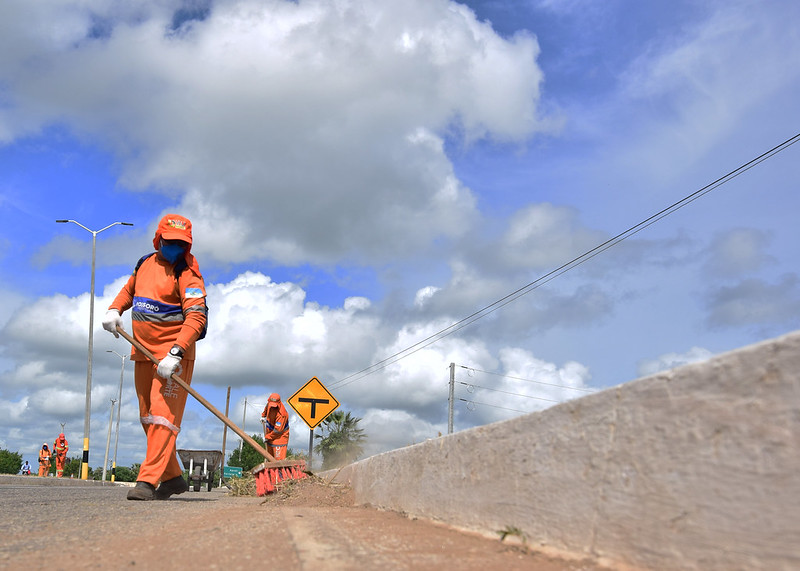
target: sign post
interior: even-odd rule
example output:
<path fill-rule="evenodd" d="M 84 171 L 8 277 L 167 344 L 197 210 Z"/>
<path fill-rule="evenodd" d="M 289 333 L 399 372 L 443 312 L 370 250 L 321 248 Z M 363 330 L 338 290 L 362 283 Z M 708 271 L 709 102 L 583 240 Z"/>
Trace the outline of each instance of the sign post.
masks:
<path fill-rule="evenodd" d="M 332 412 L 338 407 L 339 403 L 321 382 L 314 377 L 288 399 L 289 404 L 306 423 L 310 429 L 308 464 L 310 470 L 312 461 L 314 428 L 318 425 Z"/>

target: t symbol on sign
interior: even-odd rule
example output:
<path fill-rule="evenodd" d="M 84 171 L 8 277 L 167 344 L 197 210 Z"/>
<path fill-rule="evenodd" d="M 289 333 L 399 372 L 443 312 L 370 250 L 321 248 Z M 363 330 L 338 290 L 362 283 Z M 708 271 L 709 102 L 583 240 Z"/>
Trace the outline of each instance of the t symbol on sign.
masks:
<path fill-rule="evenodd" d="M 318 404 L 327 404 L 330 402 L 329 399 L 323 399 L 307 398 L 299 397 L 298 402 L 311 403 L 311 418 L 313 419 L 315 418 L 316 406 Z"/>

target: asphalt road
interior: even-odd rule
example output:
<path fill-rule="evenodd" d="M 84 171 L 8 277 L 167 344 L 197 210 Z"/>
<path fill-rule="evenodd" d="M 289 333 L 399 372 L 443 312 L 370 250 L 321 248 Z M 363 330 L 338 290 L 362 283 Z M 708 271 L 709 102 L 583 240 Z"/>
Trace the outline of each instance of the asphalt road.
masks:
<path fill-rule="evenodd" d="M 224 490 L 189 492 L 166 501 L 136 502 L 126 500 L 127 487 L 95 482 L 58 482 L 51 478 L 1 476 L 0 489 L 0 568 L 51 569 L 202 569 L 247 570 L 265 566 L 287 570 L 406 569 L 410 570 L 485 569 L 552 571 L 589 571 L 602 569 L 587 562 L 561 560 L 426 521 L 364 507 L 289 505 L 283 506 L 254 497 L 232 497 Z"/>

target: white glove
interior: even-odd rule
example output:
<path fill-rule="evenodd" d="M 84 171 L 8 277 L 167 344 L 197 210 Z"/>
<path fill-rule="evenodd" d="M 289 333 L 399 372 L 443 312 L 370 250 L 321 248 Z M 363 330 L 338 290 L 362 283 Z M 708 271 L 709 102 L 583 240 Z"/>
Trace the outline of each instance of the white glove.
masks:
<path fill-rule="evenodd" d="M 113 310 L 108 310 L 103 320 L 102 325 L 104 329 L 112 333 L 116 337 L 114 338 L 119 338 L 119 335 L 116 329 L 118 325 L 121 329 L 123 326 L 123 322 L 119 311 L 111 309 Z"/>
<path fill-rule="evenodd" d="M 179 357 L 167 354 L 158 364 L 157 373 L 161 378 L 169 379 L 173 373 L 181 374 L 182 369 L 180 365 L 181 358 Z"/>

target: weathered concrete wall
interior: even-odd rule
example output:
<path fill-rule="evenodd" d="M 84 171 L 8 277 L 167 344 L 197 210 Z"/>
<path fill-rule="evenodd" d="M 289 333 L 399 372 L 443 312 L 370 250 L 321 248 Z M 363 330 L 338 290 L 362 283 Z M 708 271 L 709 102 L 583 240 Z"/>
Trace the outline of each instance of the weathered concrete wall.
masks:
<path fill-rule="evenodd" d="M 353 486 L 357 501 L 488 534 L 517 527 L 532 547 L 608 563 L 620 569 L 800 569 L 800 331 L 783 337 L 629 383 L 526 416 L 465 431 L 365 459 L 341 470 L 335 478 Z"/>

